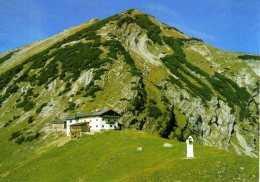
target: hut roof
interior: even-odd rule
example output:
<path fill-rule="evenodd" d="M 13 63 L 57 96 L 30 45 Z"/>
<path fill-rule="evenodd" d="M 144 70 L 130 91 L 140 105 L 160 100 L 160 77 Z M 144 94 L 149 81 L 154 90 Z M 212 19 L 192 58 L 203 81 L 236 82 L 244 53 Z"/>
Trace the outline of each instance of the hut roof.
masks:
<path fill-rule="evenodd" d="M 83 112 L 75 113 L 75 115 L 67 117 L 66 120 L 71 120 L 81 118 L 87 117 L 100 116 L 108 116 L 112 114 L 112 116 L 116 117 L 114 116 L 117 116 L 118 118 L 119 114 L 114 111 L 110 109 L 104 109 L 96 112 Z"/>

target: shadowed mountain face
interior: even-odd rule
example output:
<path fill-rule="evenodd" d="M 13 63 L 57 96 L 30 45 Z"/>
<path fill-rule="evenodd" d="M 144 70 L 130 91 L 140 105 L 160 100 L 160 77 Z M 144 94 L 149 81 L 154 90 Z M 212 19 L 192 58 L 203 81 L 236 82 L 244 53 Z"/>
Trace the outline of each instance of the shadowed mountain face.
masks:
<path fill-rule="evenodd" d="M 170 27 L 158 21 L 153 17 L 136 10 L 129 10 L 120 14 L 101 20 L 94 19 L 77 27 L 65 31 L 53 37 L 0 55 L 0 135 L 1 141 L 21 143 L 28 141 L 40 140 L 44 141 L 44 134 L 39 134 L 40 130 L 54 119 L 60 118 L 77 112 L 93 110 L 97 108 L 111 108 L 122 115 L 122 123 L 127 127 L 152 132 L 166 138 L 174 138 L 183 141 L 191 134 L 196 142 L 201 144 L 218 146 L 231 149 L 238 153 L 257 157 L 259 135 L 258 130 L 258 102 L 259 56 L 225 51 L 213 47 L 196 38 L 187 36 L 176 28 Z"/>

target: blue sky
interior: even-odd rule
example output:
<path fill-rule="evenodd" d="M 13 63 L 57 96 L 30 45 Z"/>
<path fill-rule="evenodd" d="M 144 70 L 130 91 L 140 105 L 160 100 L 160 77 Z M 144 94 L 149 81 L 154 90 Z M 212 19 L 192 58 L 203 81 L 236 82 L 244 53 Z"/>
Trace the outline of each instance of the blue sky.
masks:
<path fill-rule="evenodd" d="M 256 53 L 260 54 L 260 0 L 0 0 L 0 53 L 39 40 L 47 38 L 60 32 L 67 28 L 75 26 L 94 18 L 104 18 L 131 8 L 135 8 L 154 16 L 159 20 L 169 25 L 176 27 L 187 34 L 202 39 L 209 44 L 222 49 L 240 52 Z"/>

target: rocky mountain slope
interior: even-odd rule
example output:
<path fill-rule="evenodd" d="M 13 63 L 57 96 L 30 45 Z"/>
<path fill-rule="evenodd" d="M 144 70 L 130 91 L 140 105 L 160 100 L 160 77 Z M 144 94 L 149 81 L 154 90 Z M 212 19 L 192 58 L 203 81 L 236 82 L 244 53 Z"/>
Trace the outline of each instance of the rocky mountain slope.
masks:
<path fill-rule="evenodd" d="M 89 22 L 63 32 L 53 37 L 0 55 L 0 133 L 1 141 L 20 144 L 37 140 L 44 141 L 47 136 L 39 131 L 45 126 L 50 125 L 51 120 L 62 118 L 76 112 L 93 110 L 97 108 L 110 108 L 122 114 L 121 122 L 127 127 L 151 132 L 167 138 L 183 141 L 192 133 L 197 143 L 217 146 L 233 150 L 240 154 L 245 154 L 254 157 L 258 157 L 259 129 L 259 81 L 260 59 L 258 55 L 254 55 L 224 51 L 211 46 L 197 38 L 187 36 L 179 30 L 157 21 L 154 17 L 145 14 L 136 10 L 129 10 L 120 14 L 101 20 L 94 19 Z"/>

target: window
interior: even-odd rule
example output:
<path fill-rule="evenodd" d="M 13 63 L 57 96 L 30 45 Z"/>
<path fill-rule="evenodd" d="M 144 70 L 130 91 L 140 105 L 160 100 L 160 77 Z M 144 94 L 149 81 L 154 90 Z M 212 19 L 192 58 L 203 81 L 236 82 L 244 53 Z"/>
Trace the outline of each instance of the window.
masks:
<path fill-rule="evenodd" d="M 110 125 L 110 127 L 113 127 L 113 125 Z"/>
<path fill-rule="evenodd" d="M 98 121 L 98 119 L 95 120 Z"/>
<path fill-rule="evenodd" d="M 96 128 L 98 128 L 98 125 L 96 125 Z"/>
<path fill-rule="evenodd" d="M 102 128 L 104 128 L 104 125 L 102 125 Z"/>

